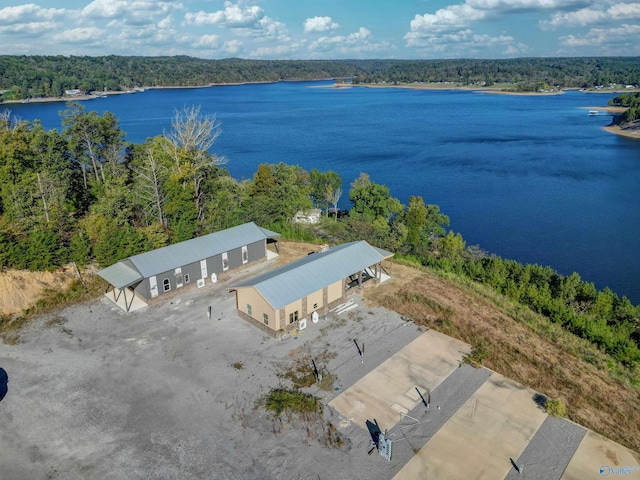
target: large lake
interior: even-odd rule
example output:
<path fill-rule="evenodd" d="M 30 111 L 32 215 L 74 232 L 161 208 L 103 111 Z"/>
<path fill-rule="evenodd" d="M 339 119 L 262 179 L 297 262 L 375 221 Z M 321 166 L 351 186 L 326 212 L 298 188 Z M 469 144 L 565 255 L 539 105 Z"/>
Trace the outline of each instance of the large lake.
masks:
<path fill-rule="evenodd" d="M 343 206 L 348 206 L 348 184 L 362 172 L 367 172 L 375 182 L 388 185 L 393 195 L 406 204 L 410 195 L 421 195 L 427 203 L 436 203 L 451 219 L 451 228 L 462 234 L 468 245 L 477 245 L 490 252 L 525 263 L 549 265 L 564 275 L 575 271 L 601 289 L 606 286 L 640 304 L 640 141 L 616 136 L 601 129 L 611 121 L 609 115 L 588 116 L 585 106 L 604 105 L 616 94 L 591 94 L 574 91 L 556 96 L 510 96 L 458 91 L 353 88 L 349 89 L 317 88 L 331 86 L 330 82 L 301 82 L 186 89 L 152 90 L 141 93 L 120 95 L 84 102 L 87 110 L 112 111 L 120 120 L 128 140 L 136 143 L 169 130 L 174 111 L 184 106 L 201 105 L 203 114 L 216 114 L 224 130 L 212 151 L 229 159 L 228 169 L 237 179 L 250 178 L 260 163 L 285 163 L 338 172 L 344 180 Z M 40 119 L 46 128 L 59 128 L 62 103 L 6 105 L 16 116 L 26 120 Z"/>

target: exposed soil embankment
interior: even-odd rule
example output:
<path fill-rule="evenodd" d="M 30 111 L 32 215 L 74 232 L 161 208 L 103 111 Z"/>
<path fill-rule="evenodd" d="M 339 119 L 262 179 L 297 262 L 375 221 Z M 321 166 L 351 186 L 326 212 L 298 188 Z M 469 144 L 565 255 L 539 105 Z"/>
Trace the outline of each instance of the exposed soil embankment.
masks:
<path fill-rule="evenodd" d="M 49 289 L 65 289 L 75 277 L 71 266 L 63 269 L 52 272 L 34 272 L 23 270 L 8 270 L 0 271 L 0 314 L 9 315 L 19 313 L 26 309 L 33 306 L 41 296 L 44 290 Z"/>

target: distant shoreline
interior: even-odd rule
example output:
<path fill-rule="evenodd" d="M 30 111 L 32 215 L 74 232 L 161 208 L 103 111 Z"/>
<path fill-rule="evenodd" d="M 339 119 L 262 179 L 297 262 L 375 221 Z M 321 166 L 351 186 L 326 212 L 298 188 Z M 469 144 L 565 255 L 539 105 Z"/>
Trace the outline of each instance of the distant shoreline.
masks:
<path fill-rule="evenodd" d="M 194 89 L 224 86 L 234 86 L 256 84 L 261 84 L 278 83 L 273 81 L 263 81 L 261 82 L 245 82 L 223 83 L 214 83 L 206 85 L 184 86 L 150 86 L 138 88 L 132 90 L 112 91 L 106 91 L 83 95 L 56 97 L 45 97 L 31 98 L 24 100 L 4 100 L 0 105 L 11 104 L 43 103 L 93 100 L 102 98 L 106 96 L 141 93 L 148 90 L 188 89 Z"/>
<path fill-rule="evenodd" d="M 454 84 L 439 83 L 411 84 L 364 84 L 336 83 L 325 88 L 393 88 L 420 90 L 432 90 L 436 91 L 443 90 L 460 90 L 494 94 L 511 95 L 538 96 L 557 95 L 564 94 L 563 90 L 547 92 L 530 92 L 508 91 L 500 90 L 496 88 Z"/>
<path fill-rule="evenodd" d="M 336 82 L 332 85 L 312 87 L 316 88 L 329 88 L 340 89 L 361 87 L 366 88 L 394 88 L 420 90 L 460 90 L 491 94 L 521 96 L 547 96 L 564 94 L 566 90 L 578 90 L 576 89 L 566 89 L 548 92 L 529 92 L 507 91 L 489 87 L 468 86 L 441 83 L 433 84 L 400 84 L 396 85 L 386 84 L 362 84 L 340 83 Z M 213 83 L 208 85 L 190 86 L 153 86 L 121 91 L 106 91 L 93 94 L 64 97 L 51 97 L 33 98 L 25 100 L 6 100 L 0 104 L 0 108 L 4 105 L 8 105 L 32 103 L 45 103 L 79 101 L 86 101 L 103 98 L 112 95 L 121 95 L 138 93 L 155 89 L 160 90 L 202 88 L 245 85 L 278 83 L 278 81 L 263 81 L 257 82 Z M 613 124 L 603 127 L 605 131 L 629 138 L 640 139 L 640 122 L 636 122 L 632 125 L 623 127 Z M 605 111 L 615 116 L 622 113 L 627 109 L 623 107 L 603 106 L 585 106 L 584 109 Z M 624 93 L 638 90 L 589 90 L 579 89 L 585 93 L 606 94 Z M 293 82 L 302 80 L 285 80 Z"/>
<path fill-rule="evenodd" d="M 497 87 L 489 87 L 442 83 L 381 84 L 362 84 L 342 83 L 336 82 L 332 85 L 322 86 L 315 86 L 311 88 L 333 88 L 337 89 L 362 87 L 363 88 L 393 88 L 423 90 L 455 90 L 472 91 L 481 93 L 522 96 L 540 96 L 561 95 L 570 90 L 579 90 L 586 93 L 603 94 L 611 94 L 640 91 L 640 89 L 593 90 L 573 88 L 543 92 L 502 90 Z M 190 89 L 226 86 L 253 85 L 267 84 L 283 82 L 292 82 L 313 81 L 309 80 L 290 79 L 290 80 L 243 82 L 213 83 L 206 85 L 184 86 L 147 86 L 130 90 L 97 92 L 90 94 L 74 96 L 32 98 L 24 100 L 4 100 L 0 105 L 7 104 L 60 102 L 75 101 L 87 101 L 105 97 L 103 96 L 129 94 L 143 92 L 147 90 Z M 333 80 L 329 78 L 312 80 Z M 607 107 L 594 107 L 603 110 Z"/>
<path fill-rule="evenodd" d="M 628 138 L 640 140 L 640 122 L 635 122 L 629 126 L 622 127 L 619 125 L 608 125 L 603 128 L 605 131 Z"/>

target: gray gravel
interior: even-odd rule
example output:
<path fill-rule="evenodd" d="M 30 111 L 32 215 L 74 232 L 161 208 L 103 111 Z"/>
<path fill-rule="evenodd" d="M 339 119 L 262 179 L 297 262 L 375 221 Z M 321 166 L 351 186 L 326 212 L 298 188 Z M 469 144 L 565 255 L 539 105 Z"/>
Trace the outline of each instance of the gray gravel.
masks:
<path fill-rule="evenodd" d="M 257 403 L 272 389 L 290 384 L 278 374 L 293 365 L 296 353 L 305 352 L 327 358 L 323 366 L 335 376 L 339 392 L 314 389 L 326 402 L 422 333 L 415 325 L 409 324 L 394 313 L 362 306 L 337 318 L 321 319 L 317 325 L 312 324 L 298 336 L 282 341 L 270 338 L 235 315 L 235 295 L 227 293 L 225 284 L 180 290 L 142 310 L 125 314 L 105 298 L 68 308 L 27 325 L 17 346 L 0 344 L 0 365 L 9 373 L 9 392 L 0 405 L 0 476 L 1 480 L 78 479 L 269 479 L 368 478 L 372 480 L 389 478 L 367 454 L 369 442 L 361 427 L 340 428 L 340 419 L 328 408 L 323 419 L 274 421 Z M 353 345 L 353 339 L 366 343 L 364 364 Z M 343 446 L 326 447 L 328 434 L 341 436 Z M 213 310 L 211 319 L 206 318 L 209 304 Z"/>
<path fill-rule="evenodd" d="M 148 307 L 127 315 L 105 298 L 64 309 L 27 325 L 17 346 L 0 344 L 0 364 L 9 374 L 9 392 L 0 405 L 0 480 L 81 479 L 228 479 L 232 480 L 351 479 L 382 480 L 392 478 L 462 405 L 492 373 L 463 365 L 431 392 L 431 405 L 428 411 L 420 403 L 397 426 L 386 426 L 394 442 L 392 462 L 388 462 L 374 451 L 370 456 L 371 438 L 365 427 L 346 422 L 328 406 L 320 418 L 274 420 L 258 402 L 272 389 L 291 385 L 281 374 L 293 367 L 300 357 L 316 359 L 319 369 L 335 379 L 334 387 L 326 391 L 315 386 L 306 390 L 320 397 L 325 404 L 426 331 L 392 312 L 363 305 L 359 296 L 351 298 L 361 306 L 342 315 L 331 315 L 284 341 L 270 338 L 235 315 L 235 296 L 226 291 L 227 284 L 271 266 L 267 263 L 245 269 L 228 282 L 200 289 L 188 287 L 157 300 Z M 517 462 L 525 466 L 524 474 L 513 478 L 559 478 L 585 430 L 564 420 L 547 419 Z M 364 350 L 364 358 L 359 355 L 353 340 Z M 212 305 L 212 319 L 207 318 L 207 306 Z"/>

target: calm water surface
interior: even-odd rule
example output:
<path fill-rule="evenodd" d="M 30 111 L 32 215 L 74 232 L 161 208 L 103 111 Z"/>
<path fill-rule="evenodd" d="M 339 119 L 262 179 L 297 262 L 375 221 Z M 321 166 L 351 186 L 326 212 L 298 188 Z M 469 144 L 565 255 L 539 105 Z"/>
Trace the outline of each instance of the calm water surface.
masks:
<path fill-rule="evenodd" d="M 599 288 L 608 287 L 638 304 L 640 300 L 640 141 L 620 137 L 601 130 L 611 119 L 606 115 L 589 117 L 583 106 L 605 105 L 613 95 L 571 92 L 558 96 L 537 97 L 493 95 L 462 91 L 424 91 L 389 89 L 351 89 L 309 88 L 327 86 L 329 82 L 311 82 L 217 87 L 200 89 L 156 90 L 84 102 L 87 110 L 112 111 L 120 120 L 128 140 L 137 143 L 168 130 L 176 108 L 201 104 L 203 114 L 216 114 L 224 130 L 212 151 L 229 158 L 228 169 L 237 179 L 250 178 L 260 163 L 282 162 L 338 172 L 344 180 L 343 206 L 348 206 L 348 184 L 362 172 L 367 172 L 375 182 L 388 185 L 394 195 L 406 204 L 410 195 L 421 195 L 427 203 L 436 203 L 451 219 L 451 228 L 461 233 L 469 245 L 479 244 L 485 250 L 522 262 L 549 265 L 564 275 L 575 271 Z M 46 128 L 60 128 L 59 112 L 65 104 L 10 104 L 13 115 L 28 120 L 41 119 Z"/>

